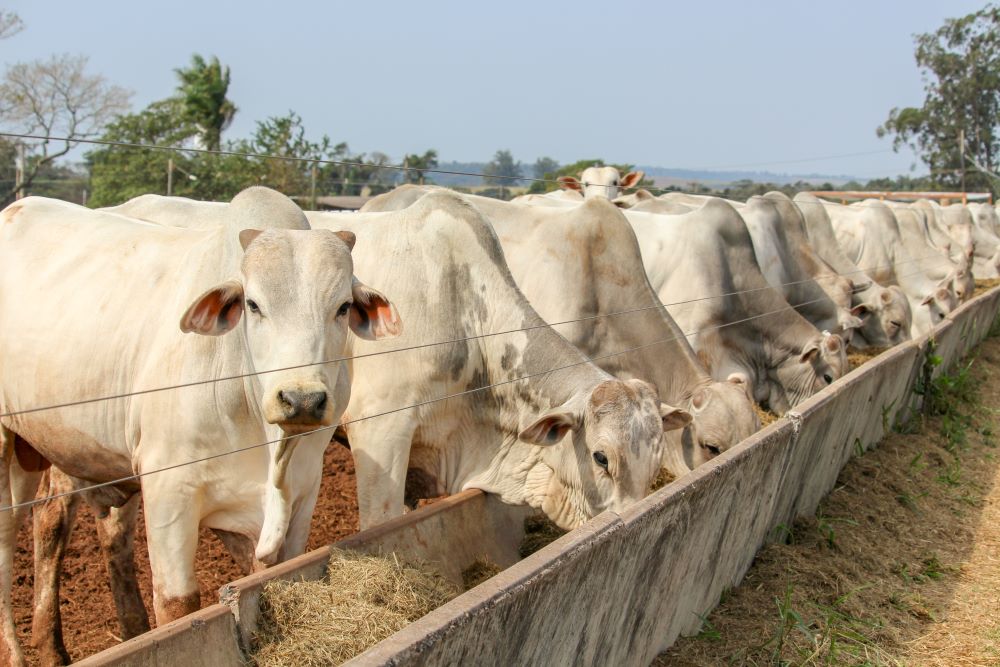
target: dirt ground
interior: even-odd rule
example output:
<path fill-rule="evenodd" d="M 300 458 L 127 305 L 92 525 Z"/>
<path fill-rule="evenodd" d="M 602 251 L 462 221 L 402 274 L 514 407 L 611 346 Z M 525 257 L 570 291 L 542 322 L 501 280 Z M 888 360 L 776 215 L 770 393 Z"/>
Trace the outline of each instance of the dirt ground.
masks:
<path fill-rule="evenodd" d="M 878 447 L 849 462 L 815 516 L 776 531 L 776 543 L 763 548 L 741 585 L 723 595 L 721 604 L 705 618 L 699 635 L 681 639 L 653 664 L 661 666 L 752 665 L 1000 665 L 1000 459 L 1000 339 L 991 338 L 980 347 L 963 373 L 953 368 L 950 378 L 935 383 L 935 413 L 898 427 Z"/>
<path fill-rule="evenodd" d="M 82 502 L 78 521 L 68 548 L 61 580 L 61 609 L 66 647 L 73 659 L 78 660 L 118 643 L 118 626 L 106 571 L 100 553 L 93 516 Z M 308 549 L 314 549 L 358 531 L 357 499 L 353 462 L 349 450 L 333 442 L 326 452 L 321 490 L 314 515 Z M 19 636 L 30 663 L 35 664 L 35 654 L 30 645 L 32 598 L 32 542 L 29 522 L 19 532 L 14 577 L 13 600 Z M 202 606 L 218 602 L 217 588 L 240 577 L 241 573 L 218 539 L 208 530 L 203 529 L 196 567 L 200 584 Z M 135 552 L 142 592 L 152 621 L 151 579 L 141 511 Z"/>

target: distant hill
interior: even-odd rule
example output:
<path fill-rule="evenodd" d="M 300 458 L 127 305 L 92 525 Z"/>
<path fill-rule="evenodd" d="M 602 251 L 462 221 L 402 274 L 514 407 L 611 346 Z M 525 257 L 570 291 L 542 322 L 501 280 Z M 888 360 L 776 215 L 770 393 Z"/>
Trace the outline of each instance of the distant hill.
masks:
<path fill-rule="evenodd" d="M 854 178 L 848 175 L 774 173 L 767 171 L 717 171 L 684 169 L 641 165 L 637 167 L 645 172 L 647 177 L 653 178 L 657 186 L 682 186 L 695 182 L 716 186 L 743 180 L 780 184 L 789 184 L 801 181 L 819 184 L 828 183 L 837 186 L 851 180 L 868 180 Z M 437 184 L 449 186 L 472 187 L 482 185 L 482 179 L 477 176 L 438 174 L 431 174 L 431 179 Z M 483 162 L 473 162 L 441 161 L 437 169 L 477 174 L 483 172 L 488 163 Z M 522 165 L 522 175 L 532 177 L 531 164 Z M 520 181 L 519 185 L 527 186 L 531 181 Z"/>

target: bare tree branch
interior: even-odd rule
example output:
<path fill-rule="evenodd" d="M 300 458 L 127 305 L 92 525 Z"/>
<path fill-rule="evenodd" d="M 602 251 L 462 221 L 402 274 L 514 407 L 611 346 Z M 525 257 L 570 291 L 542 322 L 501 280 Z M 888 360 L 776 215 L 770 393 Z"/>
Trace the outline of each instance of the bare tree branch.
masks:
<path fill-rule="evenodd" d="M 10 11 L 0 10 L 0 40 L 6 39 L 20 33 L 24 28 L 24 24 L 20 17 L 14 12 Z"/>
<path fill-rule="evenodd" d="M 75 140 L 91 138 L 100 134 L 106 124 L 129 107 L 130 91 L 111 84 L 101 75 L 91 75 L 86 72 L 87 57 L 64 54 L 49 59 L 16 64 L 9 67 L 0 83 L 0 121 L 5 127 L 19 130 L 27 134 L 57 135 L 69 138 L 53 153 L 48 141 L 26 142 L 29 153 L 22 182 L 0 196 L 0 202 L 6 203 L 31 184 L 42 168 L 68 153 L 76 144 Z"/>

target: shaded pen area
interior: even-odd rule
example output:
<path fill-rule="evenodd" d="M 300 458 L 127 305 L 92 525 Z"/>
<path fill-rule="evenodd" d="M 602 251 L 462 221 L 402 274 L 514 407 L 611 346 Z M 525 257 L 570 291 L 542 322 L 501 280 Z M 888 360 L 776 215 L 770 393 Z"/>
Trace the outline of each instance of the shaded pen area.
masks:
<path fill-rule="evenodd" d="M 996 325 L 990 336 L 969 358 L 933 382 L 927 393 L 926 411 L 906 424 L 898 424 L 879 445 L 851 460 L 814 516 L 775 529 L 774 542 L 763 548 L 740 586 L 724 594 L 718 607 L 704 618 L 699 635 L 681 639 L 652 664 L 660 666 L 747 665 L 979 665 L 1000 663 L 1000 602 L 995 594 L 1000 585 L 1000 472 L 1000 341 Z"/>

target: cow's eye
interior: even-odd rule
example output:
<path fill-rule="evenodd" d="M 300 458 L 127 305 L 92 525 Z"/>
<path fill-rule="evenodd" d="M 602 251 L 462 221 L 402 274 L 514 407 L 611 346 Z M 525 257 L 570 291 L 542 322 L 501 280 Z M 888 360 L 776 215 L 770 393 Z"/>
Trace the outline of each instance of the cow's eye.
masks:
<path fill-rule="evenodd" d="M 346 315 L 352 306 L 352 302 L 345 302 L 338 308 L 337 315 L 339 317 Z"/>
<path fill-rule="evenodd" d="M 608 459 L 604 452 L 600 451 L 593 452 L 593 458 L 596 463 L 601 467 L 607 471 L 608 465 Z"/>
<path fill-rule="evenodd" d="M 834 379 L 833 378 L 830 374 L 824 374 L 823 377 L 824 380 L 828 385 L 833 383 Z"/>
<path fill-rule="evenodd" d="M 721 452 L 721 450 L 718 446 L 706 443 L 702 443 L 702 447 L 707 450 L 712 457 L 718 456 Z"/>
<path fill-rule="evenodd" d="M 254 301 L 249 299 L 245 302 L 247 307 L 252 313 L 259 314 L 260 310 L 258 304 Z"/>

